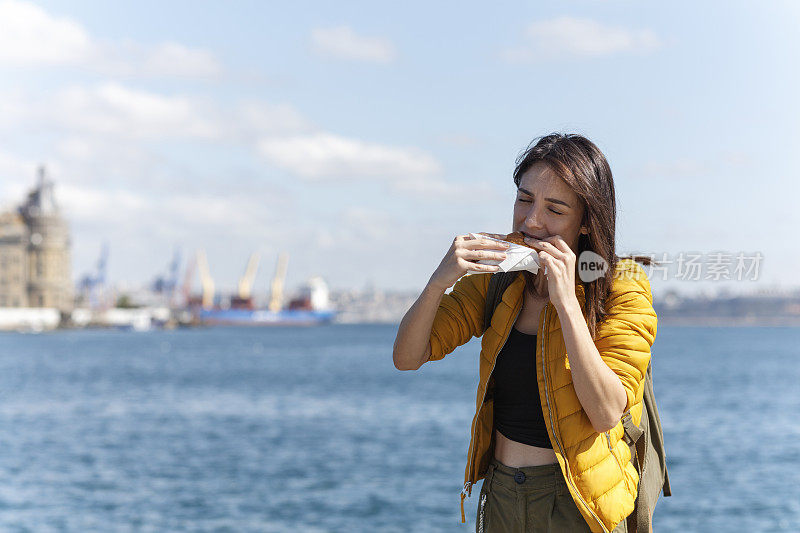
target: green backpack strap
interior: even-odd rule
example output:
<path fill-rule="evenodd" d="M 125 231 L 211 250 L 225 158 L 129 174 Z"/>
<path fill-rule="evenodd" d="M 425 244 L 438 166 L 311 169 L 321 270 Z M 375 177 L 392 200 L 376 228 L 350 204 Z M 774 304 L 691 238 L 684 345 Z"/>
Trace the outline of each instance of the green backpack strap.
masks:
<path fill-rule="evenodd" d="M 491 274 L 486 295 L 484 313 L 484 332 L 490 327 L 492 317 L 497 306 L 502 299 L 504 292 L 513 282 L 519 274 L 519 272 L 500 272 Z"/>
<path fill-rule="evenodd" d="M 646 373 L 644 385 L 642 417 L 639 426 L 634 424 L 628 410 L 623 416 L 624 437 L 631 449 L 631 457 L 640 479 L 634 512 L 628 517 L 628 531 L 632 533 L 637 532 L 647 532 L 651 530 L 652 515 L 660 493 L 666 497 L 671 496 L 671 492 L 666 463 L 663 433 L 652 384 L 652 367 L 649 363 Z"/>

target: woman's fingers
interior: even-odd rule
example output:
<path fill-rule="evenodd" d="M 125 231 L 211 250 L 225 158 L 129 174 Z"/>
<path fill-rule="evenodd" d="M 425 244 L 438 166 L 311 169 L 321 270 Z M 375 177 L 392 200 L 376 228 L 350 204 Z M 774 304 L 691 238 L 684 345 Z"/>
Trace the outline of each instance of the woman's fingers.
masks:
<path fill-rule="evenodd" d="M 504 250 L 508 249 L 509 245 L 506 243 L 493 241 L 489 239 L 471 239 L 463 242 L 463 247 L 466 249 L 476 250 L 477 249 Z"/>
<path fill-rule="evenodd" d="M 498 266 L 494 265 L 488 265 L 480 264 L 464 260 L 464 268 L 469 271 L 488 272 L 496 272 L 500 270 Z"/>
<path fill-rule="evenodd" d="M 488 272 L 496 272 L 500 270 L 496 265 L 477 264 L 478 261 L 486 260 L 503 261 L 506 256 L 504 252 L 509 246 L 505 243 L 501 243 L 488 239 L 475 238 L 477 239 L 460 240 L 456 245 L 455 255 L 457 259 L 459 266 L 467 271 Z"/>
<path fill-rule="evenodd" d="M 537 240 L 531 240 L 531 245 L 557 259 L 561 261 L 566 260 L 566 255 L 560 250 L 550 242 Z"/>
<path fill-rule="evenodd" d="M 527 237 L 525 238 L 525 242 L 531 245 L 546 251 L 553 256 L 563 260 L 571 253 L 571 249 L 561 237 L 556 235 L 543 240 L 539 240 Z"/>
<path fill-rule="evenodd" d="M 480 235 L 483 235 L 497 239 L 503 240 L 505 239 L 507 235 L 503 234 L 496 234 L 484 232 L 481 232 Z"/>
<path fill-rule="evenodd" d="M 474 249 L 472 250 L 464 250 L 461 255 L 461 257 L 470 261 L 491 260 L 496 260 L 501 261 L 506 258 L 506 254 L 502 252 L 491 251 L 484 249 Z"/>
<path fill-rule="evenodd" d="M 509 244 L 504 242 L 498 242 L 491 239 L 478 237 L 473 239 L 468 235 L 459 235 L 454 240 L 453 252 L 458 266 L 466 271 L 489 272 L 497 272 L 501 269 L 495 265 L 488 265 L 476 263 L 483 260 L 501 261 L 506 258 L 504 251 L 508 249 Z M 504 235 L 498 235 L 498 239 L 504 237 Z M 487 235 L 494 236 L 492 233 Z"/>

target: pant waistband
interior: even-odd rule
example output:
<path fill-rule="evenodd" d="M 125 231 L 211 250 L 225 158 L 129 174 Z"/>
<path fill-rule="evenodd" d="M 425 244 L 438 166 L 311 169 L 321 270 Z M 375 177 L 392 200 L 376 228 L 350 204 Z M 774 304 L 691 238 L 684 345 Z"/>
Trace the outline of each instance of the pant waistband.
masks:
<path fill-rule="evenodd" d="M 558 463 L 543 465 L 519 467 L 512 467 L 504 464 L 493 457 L 490 458 L 489 467 L 495 481 L 509 488 L 530 489 L 528 488 L 543 489 L 550 489 L 559 486 L 566 486 L 566 482 L 564 478 Z"/>

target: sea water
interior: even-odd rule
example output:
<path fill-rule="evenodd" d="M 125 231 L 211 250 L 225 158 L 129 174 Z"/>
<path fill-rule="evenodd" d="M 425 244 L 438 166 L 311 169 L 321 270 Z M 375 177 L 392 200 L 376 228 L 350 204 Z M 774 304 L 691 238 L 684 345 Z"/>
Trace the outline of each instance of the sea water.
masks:
<path fill-rule="evenodd" d="M 414 372 L 398 372 L 391 361 L 396 326 L 365 325 L 306 328 L 198 329 L 143 333 L 111 331 L 63 331 L 34 335 L 0 334 L 0 531 L 232 531 L 302 532 L 375 531 L 473 531 L 479 483 L 466 503 L 467 524 L 461 524 L 459 504 L 477 384 L 479 343 L 475 340 Z M 673 497 L 659 499 L 654 518 L 654 531 L 800 531 L 800 328 L 703 328 L 660 326 L 653 352 L 654 385 L 664 429 Z"/>

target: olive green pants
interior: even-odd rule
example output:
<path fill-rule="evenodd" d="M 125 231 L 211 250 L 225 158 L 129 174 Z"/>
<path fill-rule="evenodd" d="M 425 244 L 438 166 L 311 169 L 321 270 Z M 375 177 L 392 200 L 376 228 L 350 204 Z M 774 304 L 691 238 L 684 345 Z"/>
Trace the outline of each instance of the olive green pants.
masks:
<path fill-rule="evenodd" d="M 476 533 L 578 533 L 583 532 L 590 533 L 590 528 L 579 511 L 569 492 L 565 480 L 557 463 L 547 465 L 516 468 L 505 465 L 492 457 L 479 495 L 476 525 Z M 613 533 L 628 533 L 625 519 L 614 529 Z"/>

